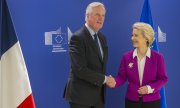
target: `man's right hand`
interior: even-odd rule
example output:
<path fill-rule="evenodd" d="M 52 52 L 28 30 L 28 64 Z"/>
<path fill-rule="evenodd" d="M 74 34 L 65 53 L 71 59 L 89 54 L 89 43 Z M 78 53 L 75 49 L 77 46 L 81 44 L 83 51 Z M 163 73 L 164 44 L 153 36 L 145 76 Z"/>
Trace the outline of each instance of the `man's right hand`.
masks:
<path fill-rule="evenodd" d="M 111 88 L 115 88 L 116 82 L 114 78 L 110 75 L 111 76 L 107 76 L 107 78 L 106 85 Z"/>

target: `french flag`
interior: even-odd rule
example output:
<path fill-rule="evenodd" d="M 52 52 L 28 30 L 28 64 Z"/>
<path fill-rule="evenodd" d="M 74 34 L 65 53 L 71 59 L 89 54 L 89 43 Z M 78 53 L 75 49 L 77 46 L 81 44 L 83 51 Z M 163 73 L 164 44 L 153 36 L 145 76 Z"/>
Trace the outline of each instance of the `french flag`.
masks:
<path fill-rule="evenodd" d="M 20 44 L 17 37 L 16 38 L 16 33 L 13 24 L 8 7 L 6 0 L 0 0 L 0 108 L 35 108 L 35 104 L 30 83 L 26 66 L 21 49 Z"/>

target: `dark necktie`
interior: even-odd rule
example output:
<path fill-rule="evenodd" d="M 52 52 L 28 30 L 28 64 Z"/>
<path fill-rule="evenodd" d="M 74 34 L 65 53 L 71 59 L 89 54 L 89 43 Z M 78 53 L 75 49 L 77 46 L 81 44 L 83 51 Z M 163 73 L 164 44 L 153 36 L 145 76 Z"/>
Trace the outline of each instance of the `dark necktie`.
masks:
<path fill-rule="evenodd" d="M 102 59 L 102 57 L 99 44 L 98 41 L 98 36 L 95 32 L 94 36 L 94 40 L 96 44 L 98 52 L 101 57 Z"/>

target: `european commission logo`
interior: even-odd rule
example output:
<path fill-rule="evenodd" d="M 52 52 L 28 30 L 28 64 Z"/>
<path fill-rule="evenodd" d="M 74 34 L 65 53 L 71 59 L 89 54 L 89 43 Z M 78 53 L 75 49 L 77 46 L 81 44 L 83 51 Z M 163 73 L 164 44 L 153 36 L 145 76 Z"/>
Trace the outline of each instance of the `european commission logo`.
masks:
<path fill-rule="evenodd" d="M 157 37 L 158 35 L 158 42 L 166 42 L 167 41 L 166 38 L 166 33 L 162 32 L 162 31 L 158 25 Z"/>
<path fill-rule="evenodd" d="M 68 28 L 70 27 L 64 28 L 67 29 L 63 32 L 62 33 L 61 27 L 55 31 L 53 31 L 45 32 L 45 45 L 53 46 L 52 47 L 52 52 L 67 52 L 67 47 L 69 43 L 70 39 L 72 35 L 72 33 L 70 29 Z"/>
<path fill-rule="evenodd" d="M 160 42 L 163 43 L 167 42 L 167 38 L 166 40 L 167 36 L 166 38 L 166 33 L 162 32 L 162 31 L 158 25 L 157 30 L 157 32 L 155 32 L 155 39 L 153 43 L 155 43 L 153 44 L 152 44 L 151 48 L 153 48 L 153 46 L 157 41 L 159 44 Z M 157 45 L 155 45 L 155 46 L 156 46 Z M 156 41 L 156 42 L 155 42 L 155 41 Z"/>

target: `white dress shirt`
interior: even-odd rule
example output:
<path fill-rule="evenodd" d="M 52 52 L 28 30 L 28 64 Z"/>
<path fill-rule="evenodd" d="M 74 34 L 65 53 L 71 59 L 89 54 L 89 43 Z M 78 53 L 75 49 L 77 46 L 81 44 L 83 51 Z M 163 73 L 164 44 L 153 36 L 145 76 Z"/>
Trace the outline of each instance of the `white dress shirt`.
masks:
<path fill-rule="evenodd" d="M 149 47 L 146 53 L 146 56 L 145 56 L 140 60 L 138 56 L 137 55 L 137 49 L 134 50 L 133 54 L 133 58 L 137 56 L 138 67 L 138 71 L 139 75 L 140 85 L 142 85 L 143 76 L 144 72 L 145 63 L 146 61 L 146 57 L 150 58 L 151 56 L 151 51 Z M 148 94 L 151 93 L 153 93 L 154 89 L 152 89 L 149 85 L 145 85 L 148 87 Z"/>

